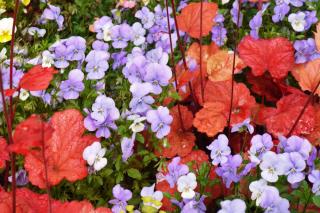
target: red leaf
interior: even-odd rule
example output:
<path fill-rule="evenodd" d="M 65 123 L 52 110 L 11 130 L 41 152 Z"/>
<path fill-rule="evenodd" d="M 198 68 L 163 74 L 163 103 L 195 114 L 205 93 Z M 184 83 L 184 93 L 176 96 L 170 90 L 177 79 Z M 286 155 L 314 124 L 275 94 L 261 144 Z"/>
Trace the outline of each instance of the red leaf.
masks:
<path fill-rule="evenodd" d="M 4 168 L 5 167 L 5 163 L 8 159 L 9 161 L 9 153 L 8 153 L 6 140 L 4 138 L 0 137 L 0 169 Z"/>
<path fill-rule="evenodd" d="M 32 91 L 44 90 L 47 89 L 52 79 L 54 74 L 59 73 L 55 69 L 51 67 L 49 68 L 44 68 L 40 65 L 37 65 L 32 68 L 24 75 L 20 81 L 20 87 L 27 90 Z"/>
<path fill-rule="evenodd" d="M 315 114 L 316 112 L 315 119 L 315 125 L 314 129 L 310 134 L 306 136 L 310 141 L 313 145 L 318 146 L 320 145 L 320 105 L 316 105 L 318 106 L 315 106 Z"/>
<path fill-rule="evenodd" d="M 201 15 L 200 17 L 201 10 L 200 3 L 190 3 L 184 8 L 183 8 L 181 13 L 177 18 L 178 25 L 180 30 L 185 32 L 189 34 L 191 37 L 196 38 L 200 38 L 200 23 Z M 202 15 L 202 32 L 201 36 L 207 36 L 212 28 L 214 24 L 214 17 L 216 16 L 218 8 L 217 4 L 213 3 L 211 3 L 203 2 Z"/>
<path fill-rule="evenodd" d="M 87 170 L 86 163 L 82 157 L 83 150 L 89 145 L 98 140 L 97 138 L 91 135 L 82 136 L 85 131 L 83 121 L 83 117 L 79 111 L 71 109 L 60 112 L 56 112 L 51 119 L 50 124 L 54 130 L 51 138 L 45 142 L 45 156 L 47 156 L 47 161 L 48 181 L 50 185 L 56 185 L 64 178 L 72 182 L 79 180 L 87 176 Z M 28 154 L 25 159 L 25 168 L 29 174 L 29 179 L 31 183 L 41 188 L 45 188 L 45 173 L 43 159 L 40 151 L 34 152 Z"/>
<path fill-rule="evenodd" d="M 61 202 L 55 202 L 53 206 L 53 209 L 55 213 L 66 213 L 64 212 L 73 213 L 112 213 L 112 211 L 108 208 L 102 207 L 95 209 L 94 208 L 91 203 L 85 200 L 83 201 L 76 201 L 60 203 Z"/>
<path fill-rule="evenodd" d="M 4 95 L 7 97 L 9 97 L 13 96 L 13 94 L 18 90 L 16 89 L 7 89 L 4 91 Z"/>
<path fill-rule="evenodd" d="M 53 131 L 53 129 L 48 124 L 43 121 L 39 115 L 31 115 L 29 118 L 17 125 L 17 126 L 14 133 L 13 138 L 14 143 L 8 146 L 10 151 L 25 155 L 29 153 L 32 149 L 36 148 L 40 148 L 42 146 L 42 142 L 50 139 L 52 135 Z"/>
<path fill-rule="evenodd" d="M 288 39 L 280 37 L 276 38 L 268 39 L 260 39 L 256 40 L 250 36 L 246 36 L 240 43 L 238 47 L 239 55 L 246 65 L 252 68 L 252 72 L 255 76 L 259 76 L 268 70 L 273 78 L 279 79 L 284 78 L 293 67 L 294 65 L 294 51 L 293 47 L 291 43 Z"/>
<path fill-rule="evenodd" d="M 186 131 L 192 128 L 193 116 L 192 112 L 190 111 L 189 110 L 186 106 L 180 105 L 180 109 L 183 125 Z M 178 107 L 177 105 L 170 109 L 170 114 L 173 116 L 173 120 L 171 124 L 171 130 L 182 130 L 181 123 L 179 116 L 179 112 Z"/>
<path fill-rule="evenodd" d="M 282 135 L 286 136 L 289 132 L 305 104 L 308 96 L 304 95 L 291 94 L 280 99 L 277 103 L 277 108 L 270 111 L 268 116 L 265 121 L 268 131 L 275 136 Z M 315 112 L 313 106 L 309 105 L 306 109 L 304 113 L 294 131 L 292 135 L 308 134 L 312 132 L 314 128 L 315 122 Z"/>
<path fill-rule="evenodd" d="M 192 167 L 194 170 L 198 170 L 196 169 L 201 168 L 202 163 L 208 163 L 209 158 L 207 154 L 204 151 L 200 150 L 194 150 L 186 156 L 182 158 L 180 162 L 183 164 L 192 163 Z"/>

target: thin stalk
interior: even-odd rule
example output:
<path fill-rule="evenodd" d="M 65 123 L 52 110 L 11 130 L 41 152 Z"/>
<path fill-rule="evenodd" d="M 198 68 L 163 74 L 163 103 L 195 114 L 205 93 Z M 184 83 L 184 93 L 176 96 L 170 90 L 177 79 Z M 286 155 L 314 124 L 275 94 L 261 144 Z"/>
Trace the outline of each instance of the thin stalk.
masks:
<path fill-rule="evenodd" d="M 287 135 L 287 137 L 291 136 L 291 135 L 299 122 L 299 121 L 303 115 L 308 106 L 312 100 L 314 95 L 319 87 L 320 85 L 320 80 L 319 80 L 316 86 L 313 90 L 312 92 L 305 103 L 304 106 L 300 112 L 292 127 Z"/>
<path fill-rule="evenodd" d="M 201 0 L 200 5 L 200 34 L 199 38 L 200 46 L 200 79 L 201 93 L 202 103 L 204 103 L 204 86 L 203 82 L 202 67 L 202 32 L 203 28 L 202 24 L 203 20 L 203 0 Z"/>
<path fill-rule="evenodd" d="M 176 71 L 175 67 L 174 56 L 174 52 L 172 38 L 171 32 L 170 19 L 168 4 L 168 0 L 165 0 L 165 4 L 167 16 L 168 31 L 170 43 L 171 54 L 171 63 L 174 76 L 175 86 L 176 91 L 179 95 L 179 89 L 178 84 Z M 178 104 L 178 111 L 180 124 L 183 131 L 184 133 L 185 129 L 182 118 L 181 108 L 179 102 Z"/>
<path fill-rule="evenodd" d="M 239 6 L 238 13 L 235 35 L 234 48 L 233 58 L 232 71 L 231 89 L 231 95 L 230 93 L 231 98 L 230 103 L 230 107 L 229 112 L 227 125 L 229 129 L 229 136 L 231 133 L 231 128 L 230 128 L 232 112 L 233 105 L 234 87 L 234 78 L 235 68 L 236 54 L 237 44 L 237 40 L 239 36 L 239 27 L 240 18 L 241 4 L 241 0 L 238 1 Z"/>

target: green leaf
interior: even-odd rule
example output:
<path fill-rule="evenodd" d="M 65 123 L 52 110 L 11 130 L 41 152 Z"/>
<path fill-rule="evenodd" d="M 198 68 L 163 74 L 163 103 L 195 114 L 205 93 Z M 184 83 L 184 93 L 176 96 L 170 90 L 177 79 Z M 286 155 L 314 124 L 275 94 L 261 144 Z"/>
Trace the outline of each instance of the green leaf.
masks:
<path fill-rule="evenodd" d="M 314 204 L 318 207 L 320 207 L 320 195 L 316 196 L 312 196 L 314 197 L 312 199 Z"/>
<path fill-rule="evenodd" d="M 137 133 L 136 136 L 136 140 L 141 143 L 144 143 L 144 138 L 141 134 Z"/>
<path fill-rule="evenodd" d="M 139 171 L 139 170 L 132 168 L 127 171 L 129 177 L 140 180 L 142 177 L 140 172 Z"/>

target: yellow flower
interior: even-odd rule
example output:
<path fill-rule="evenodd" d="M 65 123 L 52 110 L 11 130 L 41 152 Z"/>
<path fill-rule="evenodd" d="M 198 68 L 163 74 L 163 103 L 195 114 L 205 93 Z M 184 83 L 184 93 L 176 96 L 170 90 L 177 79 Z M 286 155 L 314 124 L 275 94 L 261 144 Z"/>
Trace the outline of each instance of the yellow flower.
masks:
<path fill-rule="evenodd" d="M 145 6 L 149 4 L 150 0 L 142 0 L 142 1 Z"/>
<path fill-rule="evenodd" d="M 21 1 L 24 6 L 28 6 L 30 4 L 30 0 L 21 0 Z"/>
<path fill-rule="evenodd" d="M 13 19 L 11 18 L 4 18 L 0 20 L 0 43 L 4 43 L 10 41 L 12 37 L 12 31 Z"/>
<path fill-rule="evenodd" d="M 127 204 L 126 209 L 128 212 L 133 212 L 134 208 L 134 206 L 132 205 L 128 205 Z"/>

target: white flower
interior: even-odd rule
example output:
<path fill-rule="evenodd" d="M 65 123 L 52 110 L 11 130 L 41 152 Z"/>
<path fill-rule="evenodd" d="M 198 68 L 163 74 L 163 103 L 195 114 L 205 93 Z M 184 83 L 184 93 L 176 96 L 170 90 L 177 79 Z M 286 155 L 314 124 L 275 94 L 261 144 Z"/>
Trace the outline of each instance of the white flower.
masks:
<path fill-rule="evenodd" d="M 38 35 L 36 36 L 41 37 L 42 37 L 46 34 L 46 30 L 45 29 L 41 29 L 36 27 L 31 27 L 29 28 L 28 29 L 28 34 L 32 36 Z"/>
<path fill-rule="evenodd" d="M 278 176 L 283 174 L 282 168 L 279 156 L 276 153 L 269 151 L 263 155 L 261 164 L 260 165 L 260 169 L 262 170 L 261 174 L 262 178 L 269 182 L 277 182 L 278 178 Z"/>
<path fill-rule="evenodd" d="M 45 50 L 42 54 L 42 67 L 47 68 L 51 67 L 52 65 L 53 63 L 54 65 L 54 57 L 50 52 L 46 50 L 46 52 Z"/>
<path fill-rule="evenodd" d="M 222 5 L 229 3 L 230 0 L 222 0 Z"/>
<path fill-rule="evenodd" d="M 244 201 L 240 199 L 235 199 L 233 200 L 226 200 L 221 202 L 221 210 L 218 211 L 218 213 L 245 213 L 246 207 L 246 205 Z"/>
<path fill-rule="evenodd" d="M 4 18 L 0 20 L 0 43 L 4 43 L 10 41 L 12 37 L 12 30 L 13 22 L 13 18 L 9 17 L 11 18 Z"/>
<path fill-rule="evenodd" d="M 103 27 L 103 37 L 104 41 L 111 41 L 111 29 L 113 26 L 112 22 L 110 21 L 111 22 L 107 22 Z"/>
<path fill-rule="evenodd" d="M 6 60 L 7 59 L 6 52 L 7 54 L 7 50 L 4 46 L 4 49 L 3 47 L 0 53 L 0 62 Z"/>
<path fill-rule="evenodd" d="M 85 159 L 89 165 L 94 167 L 95 171 L 98 171 L 105 167 L 107 164 L 107 159 L 105 158 L 103 158 L 106 152 L 106 150 L 105 148 L 101 148 L 101 146 L 100 142 L 94 142 L 94 143 L 84 149 L 83 154 L 84 161 Z"/>
<path fill-rule="evenodd" d="M 293 28 L 296 32 L 303 32 L 306 24 L 305 15 L 305 13 L 301 12 L 297 12 L 299 13 L 293 13 L 288 16 L 288 20 L 291 24 Z"/>
<path fill-rule="evenodd" d="M 145 127 L 144 123 L 143 123 L 146 119 L 146 117 L 141 117 L 138 115 L 130 115 L 129 117 L 128 115 L 128 120 L 133 120 L 133 123 L 129 126 L 129 129 L 133 130 L 132 131 L 132 132 L 137 133 L 143 131 Z"/>
<path fill-rule="evenodd" d="M 264 191 L 267 186 L 267 182 L 263 179 L 259 179 L 261 180 L 251 182 L 249 186 L 249 190 L 252 192 L 251 197 L 252 200 L 256 200 L 256 205 L 259 206 L 261 202 L 262 195 Z"/>
<path fill-rule="evenodd" d="M 138 46 L 144 43 L 145 42 L 145 38 L 144 36 L 146 32 L 146 31 L 139 22 L 137 22 L 132 25 L 132 29 L 134 33 L 133 37 L 133 41 L 134 45 Z"/>
<path fill-rule="evenodd" d="M 155 185 L 154 183 L 152 186 L 148 187 L 143 187 L 140 194 L 142 198 L 143 202 L 144 205 L 151 206 L 157 209 L 160 209 L 162 205 L 161 201 L 163 198 L 163 193 L 160 191 L 154 191 Z"/>
<path fill-rule="evenodd" d="M 191 199 L 195 196 L 195 192 L 194 190 L 197 186 L 196 177 L 194 173 L 191 172 L 186 175 L 179 177 L 177 181 L 178 188 L 177 188 L 180 193 L 181 191 L 181 197 L 187 199 Z"/>
<path fill-rule="evenodd" d="M 23 89 L 20 90 L 19 99 L 23 101 L 27 100 L 30 95 L 30 94 L 27 90 Z"/>

